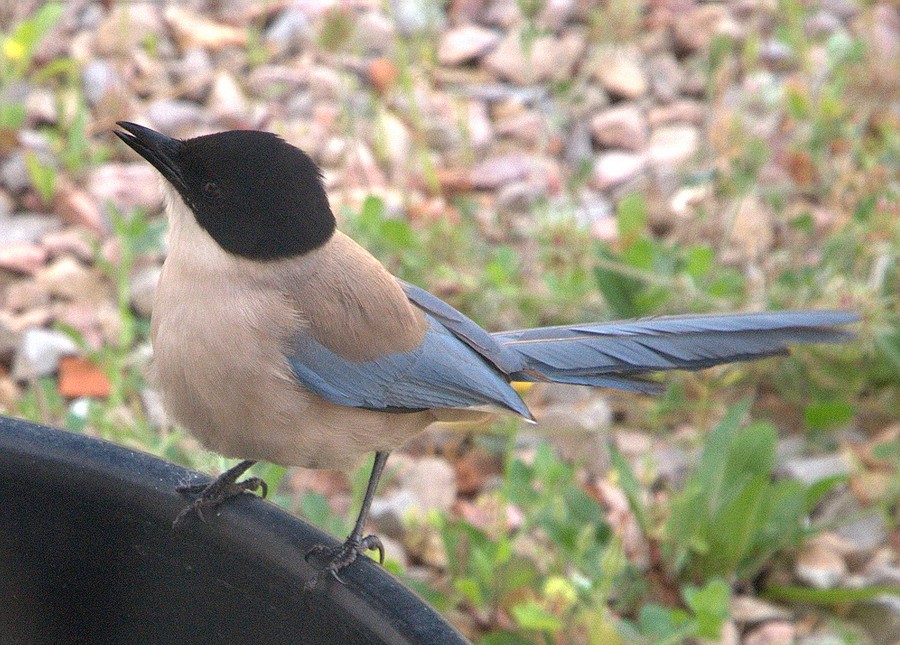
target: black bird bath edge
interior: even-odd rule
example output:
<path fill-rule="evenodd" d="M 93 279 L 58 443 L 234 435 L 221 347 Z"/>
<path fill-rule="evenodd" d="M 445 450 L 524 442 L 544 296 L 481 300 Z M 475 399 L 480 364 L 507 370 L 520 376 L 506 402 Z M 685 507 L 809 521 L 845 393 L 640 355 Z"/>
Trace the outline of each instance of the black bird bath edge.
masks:
<path fill-rule="evenodd" d="M 62 645 L 78 643 L 153 644 L 186 643 L 245 644 L 466 644 L 466 640 L 431 607 L 376 564 L 365 557 L 340 574 L 347 584 L 328 579 L 306 594 L 303 587 L 318 571 L 304 561 L 304 553 L 316 543 L 338 544 L 334 538 L 250 494 L 231 502 L 208 524 L 193 520 L 176 534 L 170 523 L 187 501 L 173 490 L 176 485 L 202 476 L 152 456 L 99 440 L 0 416 L 0 643 L 7 645 Z"/>

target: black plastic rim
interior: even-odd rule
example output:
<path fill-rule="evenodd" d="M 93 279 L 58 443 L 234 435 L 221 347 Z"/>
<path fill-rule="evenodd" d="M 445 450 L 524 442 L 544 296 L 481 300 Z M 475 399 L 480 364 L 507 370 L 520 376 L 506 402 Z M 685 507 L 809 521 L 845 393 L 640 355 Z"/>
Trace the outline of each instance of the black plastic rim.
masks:
<path fill-rule="evenodd" d="M 208 525 L 194 520 L 177 533 L 170 530 L 173 519 L 185 507 L 185 498 L 175 492 L 175 485 L 207 477 L 152 456 L 104 441 L 0 416 L 0 641 L 15 643 L 320 643 L 463 644 L 468 642 L 429 605 L 367 557 L 341 573 L 345 586 L 329 578 L 310 593 L 302 590 L 317 571 L 302 557 L 313 544 L 337 545 L 336 539 L 251 494 L 229 502 Z"/>

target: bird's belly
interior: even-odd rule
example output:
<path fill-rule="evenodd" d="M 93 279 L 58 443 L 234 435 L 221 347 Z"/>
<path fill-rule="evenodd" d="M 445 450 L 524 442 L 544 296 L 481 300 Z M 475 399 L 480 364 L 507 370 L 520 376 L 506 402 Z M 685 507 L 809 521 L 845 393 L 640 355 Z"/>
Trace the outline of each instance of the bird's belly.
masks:
<path fill-rule="evenodd" d="M 274 308 L 265 335 L 254 322 L 260 318 L 262 303 L 244 307 L 234 306 L 234 294 L 216 293 L 212 285 L 205 290 L 194 282 L 190 293 L 171 293 L 157 300 L 153 314 L 153 338 L 154 356 L 151 376 L 169 416 L 196 436 L 204 446 L 225 456 L 316 468 L 352 468 L 366 452 L 395 449 L 434 420 L 430 412 L 395 414 L 349 408 L 331 403 L 304 389 L 293 376 L 277 335 L 268 333 L 294 321 L 280 321 Z M 167 287 L 161 279 L 160 292 Z M 196 294 L 205 294 L 201 301 Z"/>

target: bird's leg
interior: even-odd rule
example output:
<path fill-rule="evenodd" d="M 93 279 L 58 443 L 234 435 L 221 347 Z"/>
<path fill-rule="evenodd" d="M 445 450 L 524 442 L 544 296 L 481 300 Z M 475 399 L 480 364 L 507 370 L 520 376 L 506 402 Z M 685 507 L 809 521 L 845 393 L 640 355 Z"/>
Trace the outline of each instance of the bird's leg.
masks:
<path fill-rule="evenodd" d="M 379 554 L 379 561 L 382 565 L 384 561 L 384 548 L 380 539 L 374 535 L 363 536 L 366 521 L 375 493 L 376 489 L 389 455 L 388 451 L 376 452 L 374 463 L 360 511 L 353 529 L 344 543 L 337 547 L 328 547 L 324 545 L 317 545 L 308 551 L 305 556 L 308 561 L 311 556 L 320 556 L 325 559 L 326 564 L 322 571 L 307 584 L 307 588 L 313 587 L 324 577 L 328 575 L 343 583 L 337 572 L 347 567 L 368 550 L 377 550 Z"/>
<path fill-rule="evenodd" d="M 176 491 L 183 494 L 200 494 L 197 498 L 180 513 L 173 522 L 173 529 L 178 530 L 191 514 L 195 513 L 203 522 L 207 521 L 205 513 L 216 508 L 225 501 L 246 491 L 254 491 L 261 490 L 261 494 L 264 499 L 268 492 L 267 484 L 261 478 L 251 477 L 240 482 L 236 481 L 243 473 L 257 462 L 245 459 L 220 475 L 210 484 L 188 484 L 177 486 Z"/>

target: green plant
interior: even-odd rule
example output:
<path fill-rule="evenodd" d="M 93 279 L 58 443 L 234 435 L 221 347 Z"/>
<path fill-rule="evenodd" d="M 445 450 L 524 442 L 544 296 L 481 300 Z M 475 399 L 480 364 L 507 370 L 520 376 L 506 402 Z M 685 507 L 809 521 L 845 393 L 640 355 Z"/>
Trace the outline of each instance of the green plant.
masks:
<path fill-rule="evenodd" d="M 10 85 L 25 78 L 31 67 L 35 51 L 42 40 L 57 23 L 63 12 L 63 4 L 53 3 L 46 3 L 31 16 L 12 28 L 8 33 L 0 34 L 0 132 L 17 130 L 23 125 L 26 114 L 24 105 L 20 102 L 11 100 L 5 96 L 6 92 Z"/>

